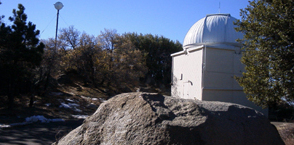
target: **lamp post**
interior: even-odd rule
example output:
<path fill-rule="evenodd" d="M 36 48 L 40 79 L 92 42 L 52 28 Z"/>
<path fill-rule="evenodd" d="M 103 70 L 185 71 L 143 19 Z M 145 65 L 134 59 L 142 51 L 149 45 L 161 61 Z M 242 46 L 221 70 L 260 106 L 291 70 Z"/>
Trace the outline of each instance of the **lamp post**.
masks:
<path fill-rule="evenodd" d="M 54 5 L 57 10 L 57 15 L 56 28 L 55 41 L 55 50 L 56 48 L 57 39 L 58 25 L 59 11 L 59 10 L 63 8 L 63 4 L 60 2 L 56 2 Z"/>

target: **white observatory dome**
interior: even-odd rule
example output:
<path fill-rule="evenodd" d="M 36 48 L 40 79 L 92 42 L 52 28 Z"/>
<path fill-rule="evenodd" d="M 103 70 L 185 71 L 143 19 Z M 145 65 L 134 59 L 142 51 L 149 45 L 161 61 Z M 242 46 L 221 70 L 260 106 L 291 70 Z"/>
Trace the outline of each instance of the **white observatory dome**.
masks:
<path fill-rule="evenodd" d="M 235 40 L 243 38 L 243 33 L 239 32 L 236 32 L 234 28 L 238 26 L 236 26 L 232 22 L 236 22 L 236 18 L 230 16 L 230 14 L 211 14 L 201 19 L 194 24 L 190 29 L 186 35 L 183 44 L 183 48 L 186 49 L 192 46 L 206 45 L 213 44 L 213 45 L 218 44 L 235 45 L 239 46 L 240 44 Z"/>

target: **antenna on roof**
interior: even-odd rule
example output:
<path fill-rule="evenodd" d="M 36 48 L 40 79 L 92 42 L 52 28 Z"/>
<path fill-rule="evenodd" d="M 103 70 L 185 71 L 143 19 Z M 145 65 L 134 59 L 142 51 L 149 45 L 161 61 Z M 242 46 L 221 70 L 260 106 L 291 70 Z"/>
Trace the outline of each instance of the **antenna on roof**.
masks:
<path fill-rule="evenodd" d="M 219 15 L 220 13 L 220 1 L 219 3 Z"/>

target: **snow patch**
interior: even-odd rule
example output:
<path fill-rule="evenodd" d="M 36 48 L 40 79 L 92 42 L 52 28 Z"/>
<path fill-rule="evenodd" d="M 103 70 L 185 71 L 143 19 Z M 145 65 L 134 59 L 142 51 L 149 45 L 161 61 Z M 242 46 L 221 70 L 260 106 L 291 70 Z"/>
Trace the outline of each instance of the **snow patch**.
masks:
<path fill-rule="evenodd" d="M 82 112 L 83 111 L 77 108 L 74 108 L 74 111 L 78 112 Z"/>
<path fill-rule="evenodd" d="M 40 122 L 45 123 L 47 119 L 43 116 L 39 115 L 38 116 L 34 116 L 28 117 L 25 119 L 27 123 L 28 122 L 33 122 L 42 121 Z"/>
<path fill-rule="evenodd" d="M 7 128 L 11 127 L 11 125 L 1 124 L 0 123 L 0 128 Z"/>
<path fill-rule="evenodd" d="M 72 115 L 72 117 L 79 119 L 85 119 L 90 115 Z"/>
<path fill-rule="evenodd" d="M 92 99 L 89 97 L 81 96 L 81 98 L 86 99 Z"/>
<path fill-rule="evenodd" d="M 60 104 L 59 108 L 63 108 L 72 109 L 77 112 L 81 112 L 83 111 L 77 108 L 78 107 L 81 105 L 74 103 L 61 103 L 61 106 Z"/>
<path fill-rule="evenodd" d="M 92 98 L 93 101 L 97 101 L 99 99 L 97 98 Z"/>
<path fill-rule="evenodd" d="M 44 104 L 48 107 L 52 104 L 50 103 L 49 103 Z"/>
<path fill-rule="evenodd" d="M 94 98 L 82 96 L 80 97 L 87 100 L 98 101 L 99 100 L 100 102 L 104 102 L 107 101 L 103 98 Z"/>
<path fill-rule="evenodd" d="M 73 100 L 68 98 L 67 100 L 66 98 L 67 101 L 72 102 L 76 102 Z"/>
<path fill-rule="evenodd" d="M 80 105 L 75 103 L 71 103 L 65 104 L 67 103 L 60 103 L 62 104 L 58 107 L 63 108 L 69 108 L 70 109 L 75 107 L 79 107 Z"/>
<path fill-rule="evenodd" d="M 64 120 L 59 118 L 55 119 L 48 119 L 41 115 L 36 115 L 38 116 L 33 115 L 35 116 L 27 117 L 25 120 L 25 122 L 18 123 L 6 124 L 0 124 L 0 128 L 7 128 L 15 126 L 24 125 L 30 124 L 40 121 L 42 123 L 57 122 L 64 122 Z"/>
<path fill-rule="evenodd" d="M 59 118 L 57 119 L 48 119 L 41 115 L 39 115 L 35 116 L 27 117 L 26 120 L 25 118 L 26 122 L 31 122 L 31 123 L 40 121 L 40 122 L 44 123 L 55 122 L 65 121 L 64 120 Z"/>
<path fill-rule="evenodd" d="M 99 98 L 99 99 L 102 103 L 107 101 L 103 98 Z"/>

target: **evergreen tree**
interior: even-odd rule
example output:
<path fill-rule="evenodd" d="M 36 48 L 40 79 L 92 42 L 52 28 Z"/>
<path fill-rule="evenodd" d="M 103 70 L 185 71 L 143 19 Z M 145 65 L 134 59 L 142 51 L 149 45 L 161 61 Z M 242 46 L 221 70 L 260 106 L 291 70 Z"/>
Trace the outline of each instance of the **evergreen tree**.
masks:
<path fill-rule="evenodd" d="M 39 39 L 36 37 L 39 35 L 39 31 L 35 30 L 36 26 L 30 22 L 27 23 L 27 16 L 24 12 L 25 9 L 23 5 L 19 4 L 18 7 L 18 11 L 13 10 L 13 17 L 9 17 L 9 20 L 14 23 L 10 26 L 6 26 L 3 22 L 0 27 L 0 86 L 2 94 L 7 95 L 8 97 L 8 107 L 12 109 L 14 102 L 14 97 L 21 93 L 26 93 L 32 90 L 34 81 L 33 83 L 34 74 L 32 73 L 34 68 L 39 65 L 42 59 L 43 50 L 44 46 L 42 43 L 39 43 Z"/>
<path fill-rule="evenodd" d="M 244 44 L 243 49 L 243 56 L 241 60 L 246 66 L 246 72 L 244 72 L 242 77 L 237 77 L 237 80 L 244 90 L 250 100 L 263 107 L 270 106 L 283 99 L 290 101 L 294 101 L 294 92 L 293 88 L 294 84 L 294 13 L 293 9 L 294 7 L 294 0 L 254 0 L 244 9 L 240 13 L 242 17 L 241 20 L 236 23 L 238 27 L 236 30 L 245 33 L 243 40 Z"/>

